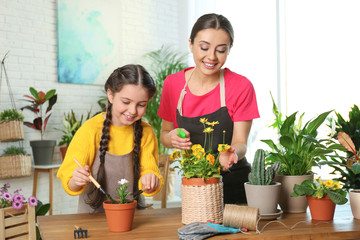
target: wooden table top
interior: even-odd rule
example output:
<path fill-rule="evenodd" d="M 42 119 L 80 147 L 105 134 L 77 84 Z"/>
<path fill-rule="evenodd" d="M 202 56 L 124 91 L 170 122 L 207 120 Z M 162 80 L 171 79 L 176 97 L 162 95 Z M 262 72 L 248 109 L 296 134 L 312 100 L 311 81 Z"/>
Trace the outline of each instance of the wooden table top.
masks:
<path fill-rule="evenodd" d="M 121 233 L 114 233 L 109 231 L 104 213 L 88 214 L 74 214 L 43 216 L 38 216 L 38 222 L 41 235 L 43 240 L 74 239 L 74 224 L 88 231 L 88 239 L 100 240 L 107 239 L 179 239 L 177 235 L 177 229 L 184 226 L 181 222 L 181 208 L 167 208 L 163 209 L 156 209 L 136 210 L 133 227 L 132 231 Z M 295 214 L 283 214 L 281 217 L 269 224 L 263 229 L 264 226 L 272 220 L 265 220 L 259 221 L 258 229 L 263 231 L 259 234 L 254 231 L 250 231 L 246 234 L 241 233 L 235 234 L 217 235 L 209 239 L 276 239 L 276 240 L 289 239 L 360 239 L 360 220 L 354 219 L 351 212 L 350 205 L 336 205 L 334 221 L 319 221 L 311 220 L 310 212 Z M 288 229 L 294 226 L 292 230 Z"/>

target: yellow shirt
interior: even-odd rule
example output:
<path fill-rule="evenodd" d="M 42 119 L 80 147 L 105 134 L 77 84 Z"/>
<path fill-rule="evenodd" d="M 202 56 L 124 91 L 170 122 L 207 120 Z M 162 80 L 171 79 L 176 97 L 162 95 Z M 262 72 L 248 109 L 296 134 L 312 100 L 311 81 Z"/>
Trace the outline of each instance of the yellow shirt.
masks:
<path fill-rule="evenodd" d="M 74 157 L 83 166 L 87 165 L 91 168 L 95 158 L 100 142 L 101 134 L 104 118 L 101 113 L 90 119 L 85 122 L 76 133 L 69 146 L 64 160 L 58 171 L 57 176 L 61 181 L 64 189 L 69 195 L 80 195 L 85 190 L 85 186 L 79 191 L 73 191 L 68 187 L 68 183 L 72 176 L 73 171 L 79 166 L 73 161 Z M 151 193 L 143 193 L 144 196 L 152 196 L 159 192 L 163 184 L 163 179 L 158 168 L 158 154 L 157 139 L 151 126 L 147 123 L 142 121 L 143 133 L 141 141 L 140 166 L 140 179 L 144 174 L 153 173 L 159 178 L 161 183 L 158 189 Z M 121 127 L 110 125 L 110 140 L 108 146 L 108 152 L 117 155 L 122 155 L 131 152 L 134 146 L 134 140 L 133 127 L 132 125 Z M 142 189 L 141 181 L 139 178 L 139 189 Z"/>

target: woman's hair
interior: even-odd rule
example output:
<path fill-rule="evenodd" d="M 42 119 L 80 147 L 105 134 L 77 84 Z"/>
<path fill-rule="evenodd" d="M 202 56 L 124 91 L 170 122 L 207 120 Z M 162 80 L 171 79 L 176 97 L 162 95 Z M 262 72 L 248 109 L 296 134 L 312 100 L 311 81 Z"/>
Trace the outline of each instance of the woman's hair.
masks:
<path fill-rule="evenodd" d="M 213 13 L 209 13 L 211 14 L 207 14 L 203 15 L 197 20 L 192 29 L 190 37 L 192 45 L 194 42 L 194 40 L 198 32 L 202 30 L 211 28 L 216 29 L 216 30 L 221 29 L 228 33 L 228 34 L 230 38 L 230 48 L 232 47 L 234 39 L 234 33 L 233 28 L 230 22 L 227 18 L 222 15 L 217 14 Z"/>
<path fill-rule="evenodd" d="M 105 91 L 109 90 L 114 94 L 121 91 L 124 85 L 131 84 L 144 87 L 147 91 L 150 99 L 156 92 L 156 86 L 150 74 L 140 65 L 129 64 L 114 70 L 114 71 L 107 80 L 105 84 Z M 105 159 L 105 155 L 108 149 L 108 144 L 110 139 L 109 130 L 112 119 L 112 105 L 108 100 L 108 104 L 106 113 L 106 117 L 103 124 L 102 133 L 100 143 L 100 165 L 98 170 L 97 179 L 100 185 L 105 186 L 105 172 L 104 167 Z M 141 118 L 133 124 L 134 138 L 134 147 L 133 151 L 134 163 L 134 184 L 133 193 L 138 192 L 138 182 L 140 175 L 139 161 L 140 157 L 140 150 L 142 134 L 142 129 Z M 91 183 L 87 203 L 94 209 L 100 207 L 105 197 L 96 187 L 95 185 Z"/>

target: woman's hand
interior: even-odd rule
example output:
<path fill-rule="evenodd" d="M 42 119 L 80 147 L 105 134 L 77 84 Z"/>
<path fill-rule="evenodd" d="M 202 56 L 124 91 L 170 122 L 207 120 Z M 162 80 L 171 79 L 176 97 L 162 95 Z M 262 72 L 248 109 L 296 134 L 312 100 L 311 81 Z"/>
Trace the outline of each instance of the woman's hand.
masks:
<path fill-rule="evenodd" d="M 158 188 L 159 188 L 160 184 L 160 180 L 159 179 L 155 174 L 151 173 L 147 173 L 141 177 L 142 189 L 145 193 L 150 193 L 154 191 Z"/>
<path fill-rule="evenodd" d="M 186 130 L 182 128 L 181 129 L 185 134 L 186 137 L 184 138 L 180 137 L 179 134 L 178 130 L 176 129 L 171 130 L 168 134 L 169 134 L 171 143 L 174 149 L 175 148 L 180 149 L 184 149 L 189 150 L 192 144 L 190 141 L 190 133 Z"/>
<path fill-rule="evenodd" d="M 69 182 L 68 184 L 70 189 L 73 191 L 77 191 L 90 182 L 89 176 L 90 176 L 89 170 L 89 166 L 87 164 L 85 167 L 81 168 L 82 167 L 77 167 L 73 172 L 72 177 Z"/>
<path fill-rule="evenodd" d="M 223 170 L 223 171 L 227 171 L 232 165 L 237 163 L 237 156 L 235 152 L 235 148 L 231 147 L 230 147 L 227 152 L 221 152 L 219 157 L 219 161 L 222 166 L 224 167 Z"/>

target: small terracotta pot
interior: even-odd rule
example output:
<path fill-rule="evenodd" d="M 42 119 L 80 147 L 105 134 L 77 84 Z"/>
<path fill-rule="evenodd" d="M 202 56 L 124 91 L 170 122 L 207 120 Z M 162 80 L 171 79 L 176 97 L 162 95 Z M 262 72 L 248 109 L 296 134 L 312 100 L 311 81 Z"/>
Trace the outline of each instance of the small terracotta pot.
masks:
<path fill-rule="evenodd" d="M 64 160 L 67 150 L 68 147 L 60 147 L 61 157 L 62 155 L 62 160 Z"/>
<path fill-rule="evenodd" d="M 189 186 L 190 185 L 203 185 L 212 184 L 216 184 L 220 182 L 220 178 L 212 177 L 211 177 L 206 180 L 201 179 L 203 178 L 187 178 L 183 177 L 182 180 L 182 184 L 185 185 Z"/>
<path fill-rule="evenodd" d="M 123 232 L 130 231 L 132 228 L 135 210 L 137 205 L 137 201 L 135 199 L 133 202 L 124 204 L 114 204 L 109 200 L 107 200 L 103 202 L 103 206 L 105 210 L 106 217 L 110 232 Z"/>
<path fill-rule="evenodd" d="M 326 195 L 322 198 L 321 199 L 315 198 L 309 195 L 305 196 L 307 197 L 309 207 L 312 219 L 315 220 L 320 220 L 327 221 L 332 220 L 334 215 L 336 204 L 332 201 L 328 195 Z"/>

